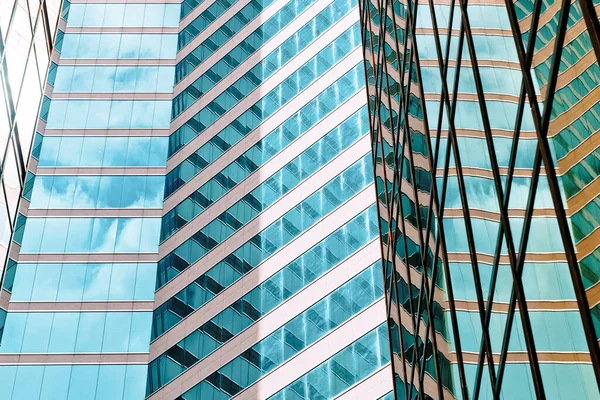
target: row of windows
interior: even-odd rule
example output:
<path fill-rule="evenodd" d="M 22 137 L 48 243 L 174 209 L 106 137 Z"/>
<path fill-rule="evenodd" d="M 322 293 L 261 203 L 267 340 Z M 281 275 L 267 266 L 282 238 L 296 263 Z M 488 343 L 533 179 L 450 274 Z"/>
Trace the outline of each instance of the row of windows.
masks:
<path fill-rule="evenodd" d="M 588 349 L 579 312 L 555 311 L 529 311 L 532 332 L 535 341 L 536 351 L 569 352 L 587 352 Z M 457 311 L 456 315 L 458 322 L 461 345 L 463 351 L 478 353 L 481 345 L 482 337 L 481 320 L 478 312 Z M 508 315 L 504 313 L 492 313 L 489 325 L 489 333 L 493 353 L 500 353 Z M 527 348 L 524 338 L 520 315 L 517 312 L 514 316 L 515 320 L 511 333 L 511 337 L 509 342 L 508 351 L 526 352 Z"/>
<path fill-rule="evenodd" d="M 525 296 L 529 300 L 575 300 L 575 295 L 567 263 L 537 263 L 525 262 L 523 265 L 522 278 Z M 455 299 L 476 301 L 475 287 L 472 264 L 467 263 L 450 263 L 449 267 Z M 513 285 L 512 271 L 509 265 L 500 264 L 498 268 L 494 297 L 495 301 L 508 303 L 510 299 Z M 493 267 L 489 264 L 479 263 L 478 270 L 480 276 L 482 293 L 484 300 L 488 298 Z"/>
<path fill-rule="evenodd" d="M 383 295 L 383 289 L 381 283 L 381 264 L 377 263 L 359 274 L 270 334 L 227 364 L 196 385 L 190 392 L 201 393 L 202 398 L 218 398 L 217 392 L 222 391 L 221 396 L 225 395 L 230 398 L 253 384 L 259 379 L 323 337 L 327 334 L 359 313 Z M 177 360 L 165 358 L 159 371 L 173 372 L 180 367 Z M 151 364 L 149 368 L 149 380 L 161 382 L 162 376 L 156 376 L 157 366 Z M 378 349 L 379 341 L 369 344 L 368 349 Z"/>
<path fill-rule="evenodd" d="M 35 179 L 31 198 L 30 209 L 65 209 L 118 208 L 162 208 L 164 186 L 164 176 L 134 176 L 130 175 L 124 176 L 43 176 L 37 175 Z"/>
<path fill-rule="evenodd" d="M 197 334 L 206 335 L 210 326 L 216 325 L 233 335 L 237 334 L 329 270 L 376 237 L 378 231 L 375 207 L 371 206 L 368 210 L 361 213 L 299 257 L 285 266 L 278 272 L 253 289 L 204 326 L 198 329 Z M 213 274 L 208 274 L 193 282 L 154 311 L 152 337 L 156 338 L 206 303 L 223 289 Z M 228 337 L 226 333 L 219 338 L 207 338 L 203 340 L 219 340 L 221 344 Z"/>
<path fill-rule="evenodd" d="M 233 121 L 230 125 L 238 125 L 238 129 L 249 133 L 294 97 L 346 56 L 360 44 L 358 23 L 336 39 L 270 91 Z M 243 98 L 245 91 L 237 92 L 231 87 L 211 102 L 170 136 L 169 157 L 212 124 L 239 101 Z M 364 77 L 357 75 L 362 72 L 362 62 L 344 76 L 351 81 L 364 81 Z"/>
<path fill-rule="evenodd" d="M 526 250 L 530 253 L 562 253 L 564 250 L 560 235 L 553 234 L 560 231 L 555 217 L 533 217 L 531 223 L 528 245 Z M 499 222 L 479 218 L 471 217 L 471 223 L 473 231 L 475 248 L 478 253 L 495 254 L 496 242 L 499 226 Z M 444 218 L 444 225 L 447 251 L 452 252 L 469 253 L 465 223 L 463 218 Z M 521 235 L 524 218 L 511 217 L 510 220 L 513 237 L 517 243 Z M 501 254 L 508 254 L 506 248 L 506 244 L 502 245 Z"/>
<path fill-rule="evenodd" d="M 160 34 L 112 33 L 93 34 L 89 33 L 66 33 L 57 49 L 60 53 L 61 59 L 176 59 L 176 48 L 177 34 Z"/>
<path fill-rule="evenodd" d="M 174 66 L 89 66 L 81 65 L 75 66 L 61 65 L 56 67 L 55 77 L 53 83 L 53 92 L 59 93 L 68 92 L 97 93 L 171 93 L 173 89 Z"/>
<path fill-rule="evenodd" d="M 260 2 L 254 1 L 246 5 L 229 19 L 204 41 L 196 47 L 177 64 L 176 69 L 176 82 L 180 81 L 184 78 L 222 46 L 237 33 L 241 31 L 248 23 L 256 18 L 262 11 L 266 7 L 273 1 L 271 0 L 260 0 Z M 294 18 L 316 1 L 314 0 L 289 0 L 287 4 L 261 25 L 246 38 L 243 41 L 245 47 L 256 49 L 260 48 L 263 44 L 291 22 Z M 231 52 L 227 55 L 231 56 Z"/>
<path fill-rule="evenodd" d="M 154 167 L 166 165 L 168 137 L 160 137 L 78 136 L 44 136 L 38 135 L 36 142 L 42 142 L 33 150 L 32 155 L 38 158 L 38 167 L 143 167 L 147 166 Z"/>
<path fill-rule="evenodd" d="M 12 292 L 10 301 L 40 302 L 105 301 L 133 301 L 137 300 L 150 301 L 154 300 L 154 293 L 156 277 L 156 263 L 88 264 L 66 263 L 64 264 L 17 264 L 13 283 L 8 288 L 6 280 L 4 284 L 6 289 Z"/>
<path fill-rule="evenodd" d="M 288 62 L 305 48 L 334 23 L 347 14 L 355 4 L 348 0 L 336 0 L 273 51 L 252 68 L 233 84 L 228 90 L 236 90 L 245 95 L 251 92 L 269 77 L 284 64 Z M 249 47 L 246 42 L 252 35 L 233 49 L 218 62 L 175 97 L 173 104 L 173 115 L 177 116 L 207 92 L 251 55 L 258 50 L 258 46 Z"/>
<path fill-rule="evenodd" d="M 20 252 L 24 253 L 154 253 L 158 252 L 160 218 L 100 218 L 74 217 L 72 218 L 28 218 L 25 227 Z"/>
<path fill-rule="evenodd" d="M 212 269 L 213 272 L 220 271 L 223 279 L 220 283 L 225 287 L 230 285 L 234 281 L 312 226 L 332 211 L 372 182 L 372 164 L 370 154 L 366 156 L 348 168 L 282 216 L 229 255 Z M 158 265 L 158 287 L 162 286 L 179 274 L 179 272 L 196 262 L 209 251 L 228 237 L 241 226 L 231 221 L 224 219 L 214 221 L 210 231 L 203 229 L 190 238 L 161 260 Z"/>
<path fill-rule="evenodd" d="M 565 194 L 567 198 L 571 198 L 576 195 L 585 187 L 597 178 L 600 173 L 600 147 L 598 147 L 582 160 L 561 176 L 561 180 L 563 184 Z"/>
<path fill-rule="evenodd" d="M 182 20 L 193 10 L 200 4 L 204 1 L 202 0 L 183 0 L 181 4 L 181 8 L 180 19 Z"/>
<path fill-rule="evenodd" d="M 368 119 L 365 108 L 334 129 L 293 159 L 246 195 L 238 202 L 230 207 L 226 212 L 244 224 L 271 205 L 327 163 L 354 143 L 368 131 Z M 259 168 L 261 162 L 253 163 L 246 158 L 239 158 L 207 183 L 197 190 L 188 198 L 164 215 L 162 219 L 161 239 L 165 239 L 177 231 L 186 223 L 197 216 L 211 204 L 224 195 L 246 177 Z M 255 148 L 267 149 L 260 142 Z M 258 150 L 254 153 L 262 154 Z"/>
<path fill-rule="evenodd" d="M 178 51 L 195 38 L 199 34 L 234 4 L 235 4 L 237 0 L 221 0 L 213 3 L 209 6 L 191 22 L 179 31 L 178 46 Z M 271 0 L 263 0 L 259 1 L 250 2 L 256 8 L 260 10 L 264 9 L 264 3 L 269 4 L 273 1 Z M 252 20 L 252 14 L 248 19 L 248 20 Z"/>
<path fill-rule="evenodd" d="M 519 96 L 522 77 L 521 70 L 505 68 L 480 66 L 478 69 L 481 79 L 483 90 L 485 94 L 492 93 Z M 440 94 L 442 88 L 439 67 L 421 67 L 422 81 L 422 88 L 425 93 L 429 93 Z M 477 94 L 472 68 L 461 66 L 460 71 L 458 93 L 468 93 Z M 447 73 L 447 77 L 446 81 L 451 95 L 453 90 L 456 68 L 449 67 Z M 536 79 L 534 85 L 537 93 L 540 94 Z"/>
<path fill-rule="evenodd" d="M 6 317 L 0 353 L 89 353 L 148 352 L 151 317 L 151 312 L 138 312 L 121 311 L 117 312 L 30 312 L 26 313 L 9 312 Z"/>
<path fill-rule="evenodd" d="M 594 91 L 600 84 L 600 66 L 594 63 L 575 78 L 569 81 L 568 85 L 567 85 L 554 92 L 554 97 L 552 105 L 551 121 L 555 120 L 560 115 L 565 113 L 578 103 L 585 97 Z"/>
<path fill-rule="evenodd" d="M 480 177 L 468 176 L 464 176 L 463 178 L 469 209 L 476 209 L 497 212 L 499 212 L 499 208 L 496 191 L 493 179 Z M 530 186 L 531 178 L 515 177 L 512 182 L 510 197 L 508 205 L 509 209 L 526 209 Z M 458 178 L 455 176 L 449 176 L 447 180 L 445 209 L 453 208 L 461 210 L 462 204 L 458 183 Z M 545 176 L 541 176 L 539 182 L 534 204 L 535 208 L 553 209 L 553 204 L 547 180 Z M 443 178 L 437 178 L 439 191 L 437 196 L 441 196 L 441 191 Z M 502 176 L 504 185 L 506 176 Z"/>
<path fill-rule="evenodd" d="M 277 393 L 269 398 L 269 400 L 308 400 L 317 398 L 324 400 L 332 399 L 349 388 L 367 377 L 390 361 L 387 326 L 383 324 L 362 337 Z M 198 400 L 202 397 L 188 397 L 184 396 L 185 400 Z M 216 397 L 207 397 L 208 400 L 216 400 Z"/>
<path fill-rule="evenodd" d="M 147 365 L 69 365 L 0 365 L 0 398 L 7 400 L 30 400 L 34 399 L 45 400 L 143 400 L 145 396 L 145 383 L 147 372 Z"/>
<path fill-rule="evenodd" d="M 513 132 L 515 126 L 518 104 L 510 102 L 486 100 L 486 105 L 491 129 L 507 130 Z M 480 131 L 484 131 L 483 123 L 478 101 L 462 101 L 460 100 L 456 102 L 456 112 L 454 124 L 456 129 L 467 129 Z M 437 127 L 437 117 L 439 113 L 439 101 L 426 101 L 426 108 L 430 121 L 430 127 Z M 535 126 L 530 112 L 524 112 L 521 124 L 521 131 L 535 131 Z M 442 118 L 442 130 L 448 130 L 448 118 Z"/>
<path fill-rule="evenodd" d="M 597 383 L 594 373 L 594 368 L 592 364 L 576 363 L 544 363 L 539 364 L 541 374 L 547 399 L 552 400 L 584 399 L 595 400 L 599 399 Z M 506 363 L 501 394 L 507 399 L 514 399 L 533 400 L 537 398 L 533 384 L 530 363 Z M 474 382 L 477 364 L 464 364 L 465 372 L 467 382 Z M 486 400 L 493 398 L 489 379 L 482 379 L 481 388 L 482 396 L 487 394 Z M 460 387 L 458 365 L 453 363 L 453 374 L 455 387 Z"/>
<path fill-rule="evenodd" d="M 549 147 L 556 153 L 556 159 L 562 159 L 573 149 L 594 133 L 600 130 L 600 102 L 596 102 L 593 106 L 586 111 L 579 117 L 570 122 L 570 124 L 561 130 L 558 134 L 551 138 L 550 142 L 553 146 Z"/>
<path fill-rule="evenodd" d="M 512 36 L 502 36 L 487 34 L 473 34 L 473 39 L 476 55 L 479 60 L 494 60 L 506 62 L 519 62 L 518 56 Z M 416 35 L 416 40 L 419 46 L 418 48 L 420 60 L 438 60 L 437 56 L 434 35 Z M 451 39 L 449 59 L 455 61 L 458 57 L 458 53 L 459 35 L 453 35 Z M 463 49 L 462 60 L 469 59 L 469 53 L 468 46 L 463 45 Z M 442 44 L 444 50 L 445 45 Z"/>
<path fill-rule="evenodd" d="M 576 242 L 577 243 L 592 233 L 600 224 L 600 196 L 597 196 L 580 210 L 571 216 L 571 222 L 573 230 L 573 236 Z"/>
<path fill-rule="evenodd" d="M 148 4 L 122 3 L 118 4 L 74 3 L 69 5 L 68 14 L 66 18 L 68 27 L 178 27 L 179 23 L 180 4 Z"/>
<path fill-rule="evenodd" d="M 491 164 L 489 158 L 489 150 L 485 138 L 468 137 L 461 136 L 457 137 L 462 167 L 469 167 L 486 169 L 491 171 Z M 519 138 L 517 150 L 517 155 L 515 159 L 515 168 L 524 169 L 533 169 L 533 166 L 537 144 L 537 139 L 533 139 Z M 512 138 L 495 136 L 493 138 L 494 148 L 498 166 L 502 168 L 508 168 L 513 140 Z M 437 167 L 444 168 L 446 151 L 448 144 L 447 138 L 440 139 Z M 456 167 L 453 155 L 453 147 L 449 163 L 449 167 Z M 432 148 L 435 149 L 435 138 L 432 138 Z M 384 145 L 388 143 L 384 141 Z"/>
<path fill-rule="evenodd" d="M 481 28 L 511 30 L 510 22 L 508 18 L 508 14 L 504 6 L 480 4 L 470 4 L 466 7 L 468 12 L 471 28 L 477 29 Z M 438 28 L 442 28 L 446 29 L 449 25 L 449 21 L 451 8 L 449 5 L 441 4 L 434 4 L 433 6 Z M 417 28 L 433 28 L 432 18 L 429 5 L 419 5 L 417 13 Z M 452 22 L 452 29 L 460 30 L 461 14 L 460 6 L 454 6 L 454 14 Z"/>
<path fill-rule="evenodd" d="M 169 129 L 171 117 L 170 101 L 128 100 L 51 100 L 45 129 L 144 129 Z"/>
<path fill-rule="evenodd" d="M 251 159 L 251 162 L 257 165 L 261 165 L 294 140 L 312 127 L 326 115 L 364 86 L 363 80 L 349 80 L 346 76 L 342 76 L 311 100 L 298 111 L 276 128 L 270 132 L 254 146 L 250 150 L 246 151 L 242 157 Z M 229 125 L 166 175 L 166 184 L 165 197 L 169 196 L 191 179 L 243 138 L 249 131 L 237 131 L 234 125 Z"/>

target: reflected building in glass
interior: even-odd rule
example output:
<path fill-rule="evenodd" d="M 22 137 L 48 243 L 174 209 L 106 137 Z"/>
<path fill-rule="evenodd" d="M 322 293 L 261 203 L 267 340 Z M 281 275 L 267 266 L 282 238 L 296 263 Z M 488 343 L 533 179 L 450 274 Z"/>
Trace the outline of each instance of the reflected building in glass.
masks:
<path fill-rule="evenodd" d="M 363 0 L 360 5 L 372 142 L 385 273 L 395 392 L 398 398 L 480 398 L 535 399 L 600 398 L 599 384 L 600 295 L 599 172 L 600 43 L 597 5 L 590 1 L 472 1 L 380 2 Z"/>
<path fill-rule="evenodd" d="M 108 1 L 64 0 L 18 217 L 0 298 L 7 309 L 0 344 L 0 399 L 94 399 L 98 400 L 271 398 L 276 399 L 393 398 L 389 335 L 386 314 L 358 3 L 353 0 L 198 0 Z"/>

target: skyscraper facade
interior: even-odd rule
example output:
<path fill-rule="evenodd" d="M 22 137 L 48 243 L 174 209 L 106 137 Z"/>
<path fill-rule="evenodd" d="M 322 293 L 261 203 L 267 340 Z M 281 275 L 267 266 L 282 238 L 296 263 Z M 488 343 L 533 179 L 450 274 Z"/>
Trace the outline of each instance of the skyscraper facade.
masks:
<path fill-rule="evenodd" d="M 392 392 L 389 332 L 384 293 L 358 6 L 353 0 L 285 0 L 73 1 L 63 4 L 21 204 L 1 296 L 6 311 L 0 344 L 0 399 L 238 399 L 391 398 Z"/>
<path fill-rule="evenodd" d="M 590 1 L 436 1 L 416 2 L 363 0 L 360 4 L 373 151 L 385 270 L 395 392 L 399 398 L 481 398 L 534 399 L 600 398 L 600 365 L 599 361 L 600 317 L 599 203 L 598 134 L 600 36 L 597 5 Z"/>
<path fill-rule="evenodd" d="M 5 0 L 0 3 L 0 159 L 1 171 L 0 184 L 1 188 L 0 201 L 0 263 L 3 267 L 7 257 L 9 245 L 15 224 L 18 218 L 18 206 L 20 195 L 26 181 L 26 166 L 35 131 L 36 121 L 41 103 L 58 21 L 61 0 L 40 1 L 34 4 L 21 0 Z"/>

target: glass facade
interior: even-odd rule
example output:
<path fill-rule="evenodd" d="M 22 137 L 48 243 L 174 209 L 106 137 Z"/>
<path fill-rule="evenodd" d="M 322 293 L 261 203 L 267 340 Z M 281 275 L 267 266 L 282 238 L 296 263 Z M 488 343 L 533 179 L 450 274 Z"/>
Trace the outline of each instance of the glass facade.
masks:
<path fill-rule="evenodd" d="M 273 398 L 312 397 L 333 398 L 341 394 L 387 399 L 393 387 L 381 252 L 362 53 L 359 7 L 355 0 L 184 0 L 132 1 L 64 0 L 43 85 L 37 128 L 25 153 L 21 199 L 0 299 L 6 310 L 0 317 L 0 399 L 99 400 Z"/>
<path fill-rule="evenodd" d="M 562 2 L 545 0 L 506 2 L 379 2 L 363 0 L 360 5 L 372 144 L 385 274 L 395 393 L 397 398 L 478 398 L 535 399 L 600 398 L 599 235 L 596 207 L 599 198 L 597 118 L 600 48 L 597 6 L 591 1 Z"/>
<path fill-rule="evenodd" d="M 253 1 L 185 2 L 182 6 L 165 184 L 151 348 L 146 394 L 148 398 L 227 399 L 237 396 L 263 398 L 273 396 L 341 351 L 355 352 L 353 342 L 381 325 L 385 318 L 379 240 L 369 140 L 358 4 L 348 0 L 282 1 Z M 383 370 L 390 378 L 378 389 L 381 397 L 392 389 L 387 335 L 373 347 L 377 360 L 365 352 L 370 368 L 353 369 L 351 356 L 347 361 L 348 373 L 356 374 L 343 391 Z M 360 334 L 335 340 L 330 337 L 348 328 Z M 339 363 L 324 364 L 320 368 L 337 374 Z M 314 347 L 326 346 L 328 351 L 315 353 Z M 296 360 L 307 358 L 300 366 Z"/>
<path fill-rule="evenodd" d="M 180 5 L 175 3 L 72 3 L 64 1 L 62 8 L 34 140 L 12 245 L 3 284 L 3 293 L 8 311 L 3 318 L 0 352 L 2 374 L 0 392 L 1 399 L 144 399 L 147 374 L 163 202 Z"/>
<path fill-rule="evenodd" d="M 3 268 L 6 261 L 9 245 L 18 216 L 19 197 L 26 183 L 27 163 L 35 133 L 37 118 L 42 100 L 56 34 L 61 4 L 60 0 L 44 0 L 34 5 L 24 0 L 2 0 L 0 4 L 0 163 L 1 167 L 0 182 L 0 259 Z"/>

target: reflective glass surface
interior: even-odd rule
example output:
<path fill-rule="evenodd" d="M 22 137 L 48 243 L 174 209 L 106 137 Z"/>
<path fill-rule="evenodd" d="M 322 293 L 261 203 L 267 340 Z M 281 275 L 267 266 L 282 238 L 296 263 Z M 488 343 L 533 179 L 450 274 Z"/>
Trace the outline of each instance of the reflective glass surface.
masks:
<path fill-rule="evenodd" d="M 55 400 L 59 399 L 72 400 L 90 399 L 101 400 L 140 400 L 144 399 L 145 378 L 147 365 L 113 365 L 109 364 L 97 365 L 66 365 L 0 365 L 0 398 L 8 400 L 29 400 L 33 399 L 48 400 Z"/>
<path fill-rule="evenodd" d="M 177 27 L 179 23 L 180 4 L 142 4 L 126 3 L 115 4 L 75 3 L 70 5 L 67 22 L 67 27 Z"/>
<path fill-rule="evenodd" d="M 0 274 L 7 260 L 8 249 L 15 225 L 18 219 L 19 199 L 26 182 L 26 167 L 35 133 L 35 128 L 43 99 L 44 87 L 49 69 L 61 4 L 61 0 L 43 0 L 32 3 L 25 0 L 1 0 L 0 6 L 0 163 L 2 172 L 0 182 Z"/>
<path fill-rule="evenodd" d="M 251 21 L 257 17 L 265 7 L 271 4 L 274 0 L 261 0 L 250 2 L 237 12 L 204 41 L 198 45 L 176 65 L 176 82 L 180 81 L 209 57 L 213 54 L 215 50 L 224 44 Z M 252 53 L 284 27 L 288 25 L 298 13 L 306 8 L 316 0 L 290 0 L 282 9 L 277 12 L 244 40 L 244 46 L 240 46 L 236 54 Z M 188 40 L 186 36 L 181 36 L 184 42 Z M 185 2 L 182 10 L 185 11 Z M 220 62 L 226 65 L 224 61 Z"/>
<path fill-rule="evenodd" d="M 358 71 L 353 71 L 337 80 L 305 105 L 282 124 L 268 134 L 254 146 L 244 153 L 235 163 L 239 164 L 242 160 L 251 159 L 253 163 L 245 163 L 245 169 L 257 168 L 268 160 L 298 137 L 303 134 L 364 86 L 363 80 L 358 79 Z M 251 132 L 251 131 L 236 131 L 236 124 L 231 124 L 210 140 L 167 174 L 165 196 L 167 197 L 173 193 Z"/>
<path fill-rule="evenodd" d="M 280 108 L 345 57 L 360 44 L 360 36 L 358 23 L 337 38 L 307 62 L 292 73 L 281 83 L 267 93 L 232 122 L 226 129 L 234 129 L 239 132 L 249 133 Z M 172 155 L 211 125 L 226 112 L 241 100 L 248 92 L 243 86 L 243 79 L 241 79 L 204 107 L 170 136 L 169 145 L 169 155 Z M 360 70 L 362 81 L 362 63 L 357 66 Z"/>
<path fill-rule="evenodd" d="M 11 301 L 41 302 L 64 301 L 134 301 L 138 300 L 153 301 L 156 276 L 156 263 L 87 264 L 79 263 L 49 264 L 45 263 L 33 264 L 20 263 L 14 266 L 15 271 L 13 279 L 5 279 L 4 288 L 11 292 Z"/>
<path fill-rule="evenodd" d="M 380 276 L 380 263 L 377 262 L 298 315 L 218 370 L 184 394 L 182 398 L 217 398 L 221 396 L 233 397 L 265 375 L 363 310 L 383 295 Z M 175 377 L 168 374 L 184 372 L 187 366 L 194 363 L 190 360 L 182 360 L 175 358 L 177 354 L 185 356 L 189 351 L 189 358 L 201 359 L 216 348 L 209 338 L 199 341 L 193 337 L 188 337 L 186 342 L 182 343 L 184 351 L 172 351 L 158 361 L 165 365 L 151 364 L 149 371 L 151 373 L 152 385 L 157 381 L 159 385 L 150 387 L 156 389 Z M 220 321 L 228 321 L 232 316 L 220 315 Z M 374 349 L 380 344 L 376 339 Z M 163 372 L 159 377 L 155 374 L 159 371 Z"/>
<path fill-rule="evenodd" d="M 315 40 L 320 35 L 351 10 L 355 4 L 352 0 L 336 0 L 327 7 L 273 51 L 265 57 L 227 90 L 238 90 L 243 95 L 247 95 Z M 173 101 L 173 117 L 177 116 L 212 88 L 230 72 L 245 61 L 251 54 L 259 49 L 261 44 L 252 39 L 257 34 L 252 34 L 238 45 L 223 58 L 186 88 Z M 312 2 L 308 0 L 297 12 Z M 269 37 L 263 37 L 264 43 Z M 247 45 L 252 42 L 252 46 Z"/>
<path fill-rule="evenodd" d="M 137 353 L 149 351 L 149 330 L 151 322 L 151 312 L 138 312 L 122 311 L 120 312 L 31 312 L 27 313 L 11 312 L 7 314 L 2 340 L 1 353 L 114 353 L 125 352 Z"/>
<path fill-rule="evenodd" d="M 38 167 L 123 167 L 166 166 L 167 137 L 129 137 L 123 136 L 119 137 L 87 136 L 40 136 L 40 142 L 37 149 L 32 155 L 38 158 Z"/>
<path fill-rule="evenodd" d="M 67 92 L 106 93 L 112 92 L 117 93 L 172 93 L 173 86 L 174 67 L 170 66 L 79 66 L 61 65 L 56 68 L 56 75 L 53 84 L 53 91 L 58 93 Z"/>
<path fill-rule="evenodd" d="M 24 253 L 153 253 L 158 252 L 160 218 L 86 218 L 82 217 L 62 218 L 27 218 L 20 251 Z"/>
<path fill-rule="evenodd" d="M 368 130 L 366 109 L 363 108 L 326 135 L 288 163 L 251 191 L 238 202 L 231 206 L 227 212 L 234 215 L 240 215 L 238 219 L 242 223 L 246 223 L 275 202 L 362 137 Z M 161 239 L 166 239 L 220 198 L 224 196 L 237 184 L 261 166 L 263 158 L 269 159 L 272 153 L 285 145 L 287 141 L 280 140 L 273 146 L 268 146 L 268 140 L 262 140 L 245 153 L 208 182 L 197 190 L 189 197 L 163 216 L 161 230 Z M 309 124 L 299 125 L 297 118 L 293 118 L 273 133 L 280 134 L 274 137 L 267 136 L 267 139 L 279 139 L 290 130 L 283 130 L 288 126 L 302 127 Z M 243 216 L 237 209 L 253 210 Z M 326 94 L 332 94 L 329 90 Z"/>
<path fill-rule="evenodd" d="M 387 4 L 370 0 L 361 0 L 361 18 L 379 213 L 381 228 L 392 345 L 397 398 L 454 397 L 460 399 L 600 398 L 599 305 L 595 294 L 600 278 L 600 236 L 594 235 L 600 222 L 598 183 L 600 151 L 591 138 L 600 128 L 598 115 L 600 74 L 596 2 L 520 1 L 503 4 L 419 4 L 416 8 L 402 0 Z M 431 278 L 419 287 L 404 280 L 422 281 L 425 274 Z M 447 344 L 425 332 L 440 332 Z M 421 382 L 415 370 L 425 371 L 427 382 Z"/>
<path fill-rule="evenodd" d="M 128 100 L 52 100 L 50 106 L 46 123 L 46 129 L 151 129 L 168 129 L 170 125 L 170 101 Z"/>
<path fill-rule="evenodd" d="M 344 171 L 308 197 L 236 250 L 228 255 L 208 272 L 221 277 L 221 285 L 227 286 L 275 252 L 312 226 L 344 202 L 359 192 L 373 181 L 369 173 L 371 166 L 371 156 L 367 155 Z M 200 259 L 207 253 L 241 227 L 234 219 L 222 218 L 214 220 L 212 224 L 202 229 L 168 255 L 159 261 L 157 286 L 161 287 L 176 276 L 183 270 Z"/>
<path fill-rule="evenodd" d="M 390 359 L 387 327 L 382 325 L 365 335 L 323 363 L 277 393 L 269 398 L 269 400 L 293 400 L 318 398 L 323 400 L 332 399 L 384 365 L 388 363 Z M 183 397 L 187 400 L 199 400 L 200 397 Z"/>
<path fill-rule="evenodd" d="M 197 334 L 204 335 L 212 325 L 227 326 L 227 330 L 233 335 L 244 329 L 263 315 L 270 311 L 341 262 L 370 241 L 374 239 L 377 232 L 377 221 L 374 207 L 370 207 L 324 239 L 301 256 L 285 266 L 278 272 L 242 297 L 219 317 L 199 329 Z M 206 303 L 219 293 L 225 289 L 214 274 L 206 274 L 197 279 L 154 311 L 152 338 L 159 336 Z M 242 322 L 230 315 L 242 315 Z M 214 338 L 206 340 L 217 340 Z"/>
<path fill-rule="evenodd" d="M 177 34 L 169 34 L 105 33 L 100 34 L 86 33 L 65 33 L 62 41 L 60 57 L 66 59 L 174 59 L 176 55 L 176 48 Z"/>
<path fill-rule="evenodd" d="M 87 176 L 83 175 L 71 176 L 47 176 L 37 175 L 35 179 L 31 196 L 30 209 L 40 209 L 119 208 L 162 208 L 164 178 L 160 176 L 135 176 L 131 175 L 121 176 Z"/>

